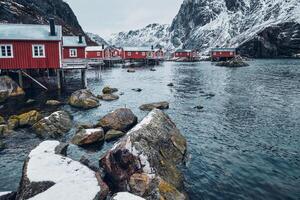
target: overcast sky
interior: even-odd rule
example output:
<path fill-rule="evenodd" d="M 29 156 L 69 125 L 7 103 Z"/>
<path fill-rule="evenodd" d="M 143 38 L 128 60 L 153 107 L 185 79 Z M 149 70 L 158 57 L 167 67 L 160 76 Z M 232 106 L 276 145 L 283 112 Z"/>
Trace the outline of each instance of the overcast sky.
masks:
<path fill-rule="evenodd" d="M 178 12 L 181 4 L 184 0 L 65 0 L 71 7 L 75 13 L 81 25 L 85 31 L 96 33 L 101 36 L 106 37 L 113 33 L 141 28 L 151 23 L 170 24 Z"/>

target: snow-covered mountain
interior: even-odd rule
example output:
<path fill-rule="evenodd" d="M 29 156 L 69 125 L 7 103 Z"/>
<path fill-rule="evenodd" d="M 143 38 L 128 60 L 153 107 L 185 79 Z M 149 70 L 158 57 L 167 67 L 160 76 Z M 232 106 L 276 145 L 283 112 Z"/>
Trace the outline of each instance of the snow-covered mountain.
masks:
<path fill-rule="evenodd" d="M 172 44 L 177 48 L 197 48 L 206 52 L 212 47 L 220 46 L 221 47 L 239 47 L 240 52 L 254 57 L 266 57 L 285 56 L 289 57 L 294 55 L 300 53 L 300 0 L 184 0 L 179 12 L 175 18 L 170 28 Z"/>
<path fill-rule="evenodd" d="M 87 32 L 86 35 L 93 41 L 99 45 L 108 45 L 108 44 L 103 38 L 96 34 Z"/>
<path fill-rule="evenodd" d="M 112 35 L 108 42 L 109 43 L 116 46 L 120 46 L 127 47 L 131 46 L 144 47 L 149 47 L 153 45 L 155 47 L 163 47 L 166 49 L 172 49 L 174 48 L 171 42 L 171 34 L 169 30 L 169 25 L 162 25 L 155 23 L 147 26 L 141 29 L 128 31 L 129 32 L 120 32 Z"/>

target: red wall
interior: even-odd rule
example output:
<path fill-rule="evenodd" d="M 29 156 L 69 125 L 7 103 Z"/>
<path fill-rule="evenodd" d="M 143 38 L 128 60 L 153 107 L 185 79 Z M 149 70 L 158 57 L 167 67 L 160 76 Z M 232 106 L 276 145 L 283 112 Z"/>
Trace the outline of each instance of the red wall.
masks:
<path fill-rule="evenodd" d="M 143 52 L 140 51 L 125 51 L 124 50 L 123 55 L 122 57 L 126 59 L 145 59 L 149 56 L 147 56 L 148 52 L 144 51 L 145 54 L 143 56 Z M 128 55 L 129 52 L 132 54 L 130 55 Z"/>
<path fill-rule="evenodd" d="M 196 52 L 175 52 L 174 55 L 174 57 L 181 58 L 190 58 L 195 57 L 192 55 Z"/>
<path fill-rule="evenodd" d="M 79 59 L 77 58 L 85 59 L 85 47 L 63 47 L 63 58 L 66 59 Z M 70 55 L 69 50 L 71 49 L 77 49 L 77 57 L 70 57 Z"/>
<path fill-rule="evenodd" d="M 231 58 L 235 56 L 235 52 L 231 51 L 224 51 L 220 52 L 219 51 L 215 52 L 212 52 L 212 57 L 215 58 Z"/>
<path fill-rule="evenodd" d="M 86 54 L 86 58 L 103 58 L 103 52 L 102 51 L 87 51 Z M 98 54 L 98 52 L 101 54 L 98 56 L 97 52 Z"/>
<path fill-rule="evenodd" d="M 0 41 L 0 44 L 12 44 L 13 46 L 13 58 L 0 58 L 0 69 L 35 69 L 40 68 L 38 69 L 49 68 L 60 68 L 59 42 L 57 41 Z M 34 44 L 38 44 L 45 45 L 45 58 L 33 58 L 32 51 L 32 45 Z"/>

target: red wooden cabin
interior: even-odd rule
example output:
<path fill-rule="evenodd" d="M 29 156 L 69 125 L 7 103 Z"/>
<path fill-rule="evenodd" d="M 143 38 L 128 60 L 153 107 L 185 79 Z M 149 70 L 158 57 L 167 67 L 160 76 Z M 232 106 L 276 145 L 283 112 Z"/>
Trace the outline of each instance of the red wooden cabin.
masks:
<path fill-rule="evenodd" d="M 163 52 L 162 48 L 155 50 L 154 55 L 156 59 L 163 60 L 165 55 L 164 54 L 164 50 Z"/>
<path fill-rule="evenodd" d="M 86 57 L 85 49 L 87 45 L 86 42 L 85 37 L 81 36 L 63 36 L 63 59 L 85 59 Z"/>
<path fill-rule="evenodd" d="M 90 47 L 86 47 L 86 58 L 91 59 L 103 59 L 104 57 L 104 47 L 100 46 L 88 46 Z"/>
<path fill-rule="evenodd" d="M 123 50 L 122 48 L 118 48 L 113 46 L 109 46 L 105 48 L 104 51 L 104 58 L 107 59 L 120 59 L 122 58 Z"/>
<path fill-rule="evenodd" d="M 195 50 L 181 49 L 179 49 L 175 51 L 173 55 L 174 58 L 196 58 L 197 56 L 197 51 Z"/>
<path fill-rule="evenodd" d="M 61 67 L 61 50 L 62 28 L 61 26 L 55 26 L 54 20 L 50 20 L 50 25 L 40 25 L 18 24 L 0 24 L 0 69 L 56 69 Z"/>
<path fill-rule="evenodd" d="M 138 60 L 145 59 L 154 58 L 154 50 L 150 48 L 140 47 L 127 47 L 123 49 L 123 51 L 122 55 L 123 59 L 134 60 Z"/>
<path fill-rule="evenodd" d="M 212 61 L 222 61 L 231 59 L 235 57 L 236 55 L 236 49 L 234 48 L 213 48 L 211 51 L 211 57 Z"/>

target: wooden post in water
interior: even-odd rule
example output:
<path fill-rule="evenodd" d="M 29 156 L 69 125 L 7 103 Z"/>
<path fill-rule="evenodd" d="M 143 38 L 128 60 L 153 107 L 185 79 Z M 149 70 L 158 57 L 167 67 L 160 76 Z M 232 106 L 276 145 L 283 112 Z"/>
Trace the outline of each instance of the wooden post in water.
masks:
<path fill-rule="evenodd" d="M 81 74 L 82 84 L 83 88 L 87 88 L 87 80 L 86 73 L 86 69 L 81 69 Z"/>
<path fill-rule="evenodd" d="M 19 85 L 22 89 L 23 87 L 23 82 L 22 75 L 22 71 L 20 70 L 18 70 L 18 73 Z"/>
<path fill-rule="evenodd" d="M 62 86 L 61 85 L 61 76 L 60 69 L 58 69 L 56 70 L 57 80 L 57 88 L 60 90 Z"/>

